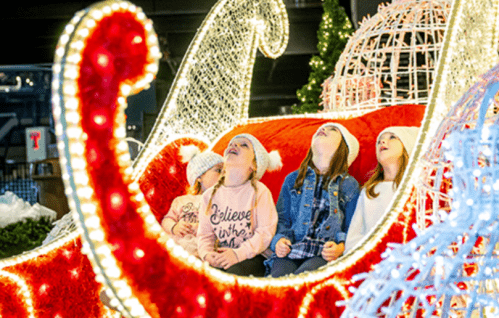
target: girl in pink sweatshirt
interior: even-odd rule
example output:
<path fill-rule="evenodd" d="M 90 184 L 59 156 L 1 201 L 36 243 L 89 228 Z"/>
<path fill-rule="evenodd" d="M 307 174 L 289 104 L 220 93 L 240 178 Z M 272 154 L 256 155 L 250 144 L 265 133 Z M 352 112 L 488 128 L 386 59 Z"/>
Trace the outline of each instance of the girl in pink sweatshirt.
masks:
<path fill-rule="evenodd" d="M 188 182 L 190 186 L 189 193 L 178 197 L 174 199 L 168 212 L 163 219 L 161 224 L 165 231 L 172 236 L 175 242 L 192 254 L 198 257 L 197 246 L 197 239 L 196 235 L 198 226 L 198 215 L 203 193 L 217 182 L 220 176 L 223 165 L 223 157 L 211 151 L 207 151 L 201 152 L 199 148 L 193 145 L 180 147 L 180 154 L 184 163 L 188 162 L 186 171 Z"/>
<path fill-rule="evenodd" d="M 211 266 L 219 268 L 236 275 L 263 277 L 265 273 L 264 259 L 270 254 L 268 248 L 276 229 L 277 221 L 277 214 L 271 192 L 265 185 L 258 180 L 262 177 L 266 170 L 273 170 L 281 167 L 281 159 L 277 151 L 273 151 L 269 154 L 258 140 L 250 134 L 241 134 L 231 140 L 224 154 L 224 169 L 218 183 L 204 193 L 199 216 L 198 241 L 198 250 L 200 258 L 208 262 Z"/>

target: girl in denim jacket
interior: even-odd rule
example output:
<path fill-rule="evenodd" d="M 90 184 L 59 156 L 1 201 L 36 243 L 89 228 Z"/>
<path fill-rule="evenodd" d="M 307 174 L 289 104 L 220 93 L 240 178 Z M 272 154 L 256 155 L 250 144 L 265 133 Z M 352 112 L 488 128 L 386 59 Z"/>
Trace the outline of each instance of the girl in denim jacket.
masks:
<path fill-rule="evenodd" d="M 350 222 L 354 212 L 359 194 L 359 184 L 348 172 L 348 168 L 358 155 L 359 144 L 356 138 L 342 125 L 335 123 L 328 123 L 321 126 L 314 134 L 309 152 L 297 171 L 292 172 L 285 178 L 276 207 L 278 214 L 278 222 L 276 234 L 272 239 L 270 247 L 274 254 L 266 263 L 272 277 L 278 277 L 289 274 L 297 274 L 307 271 L 314 270 L 341 256 L 344 250 L 344 243 Z"/>

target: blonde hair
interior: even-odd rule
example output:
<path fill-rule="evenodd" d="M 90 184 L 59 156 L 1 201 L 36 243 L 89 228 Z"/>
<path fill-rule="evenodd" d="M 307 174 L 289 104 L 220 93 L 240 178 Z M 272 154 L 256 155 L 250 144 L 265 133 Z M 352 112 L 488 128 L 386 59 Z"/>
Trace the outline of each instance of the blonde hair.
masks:
<path fill-rule="evenodd" d="M 376 185 L 383 181 L 384 181 L 384 175 L 383 168 L 378 161 L 376 168 L 372 172 L 372 174 L 368 181 L 363 186 L 366 190 L 366 194 L 369 199 L 375 198 L 379 196 L 379 193 L 375 193 L 375 189 Z M 398 188 L 403 176 L 409 160 L 409 156 L 404 146 L 402 155 L 400 158 L 400 166 L 398 171 L 394 180 L 395 189 Z"/>
<path fill-rule="evenodd" d="M 348 171 L 348 160 L 349 150 L 347 145 L 343 137 L 335 153 L 331 159 L 328 169 L 324 176 L 323 189 L 327 190 L 327 187 L 330 181 L 334 179 L 335 177 Z M 311 147 L 309 150 L 305 158 L 302 162 L 300 166 L 297 178 L 293 187 L 296 191 L 302 188 L 307 171 L 308 167 L 311 167 L 317 174 L 317 169 L 313 163 L 312 156 L 313 156 Z"/>
<path fill-rule="evenodd" d="M 222 175 L 219 179 L 217 183 L 213 188 L 208 204 L 206 208 L 205 215 L 210 215 L 210 208 L 212 204 L 213 199 L 217 190 L 224 184 L 225 178 L 225 168 L 222 173 Z M 256 176 L 256 172 L 257 171 L 253 170 L 248 177 L 255 192 L 254 203 L 254 204 L 250 211 L 251 211 L 256 207 L 258 202 L 257 197 L 258 197 L 257 186 L 257 182 L 258 180 Z M 255 214 L 251 213 L 251 228 L 253 231 L 254 219 L 254 215 Z M 254 159 L 254 162 L 256 166 L 256 159 Z"/>
<path fill-rule="evenodd" d="M 198 177 L 193 185 L 189 187 L 187 193 L 190 194 L 194 195 L 198 195 L 202 193 L 202 187 L 201 182 Z"/>

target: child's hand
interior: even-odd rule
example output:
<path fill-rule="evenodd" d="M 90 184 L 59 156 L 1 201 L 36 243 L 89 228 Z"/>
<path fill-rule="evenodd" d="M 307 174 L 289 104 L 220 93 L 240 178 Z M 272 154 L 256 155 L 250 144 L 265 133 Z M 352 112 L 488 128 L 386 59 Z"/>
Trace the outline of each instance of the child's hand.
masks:
<path fill-rule="evenodd" d="M 174 235 L 178 237 L 182 237 L 188 234 L 195 234 L 197 233 L 193 232 L 193 228 L 190 223 L 188 223 L 182 220 L 181 220 L 175 224 L 172 229 L 173 236 Z"/>
<path fill-rule="evenodd" d="M 291 248 L 290 247 L 292 244 L 290 240 L 286 238 L 281 238 L 276 244 L 276 249 L 275 247 L 276 253 L 276 255 L 280 258 L 282 258 L 286 256 L 291 252 Z"/>
<path fill-rule="evenodd" d="M 221 268 L 226 269 L 239 262 L 238 261 L 237 256 L 233 249 L 229 248 L 220 248 L 219 247 L 218 252 L 217 260 Z"/>
<path fill-rule="evenodd" d="M 199 227 L 199 223 L 191 223 L 191 228 L 192 230 L 191 235 L 192 233 L 195 237 L 197 235 L 198 227 Z"/>
<path fill-rule="evenodd" d="M 335 260 L 343 254 L 345 247 L 343 242 L 337 244 L 333 241 L 329 241 L 324 244 L 324 246 L 322 252 L 322 256 L 325 260 L 329 262 Z"/>
<path fill-rule="evenodd" d="M 205 257 L 205 261 L 206 261 L 213 267 L 219 268 L 220 266 L 219 262 L 218 261 L 218 253 L 216 252 L 208 252 Z"/>

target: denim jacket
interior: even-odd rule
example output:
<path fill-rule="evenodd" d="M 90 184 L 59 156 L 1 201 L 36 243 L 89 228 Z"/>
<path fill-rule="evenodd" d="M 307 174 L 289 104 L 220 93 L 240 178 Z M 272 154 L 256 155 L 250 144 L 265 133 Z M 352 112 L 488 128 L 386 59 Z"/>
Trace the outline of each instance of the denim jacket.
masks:
<path fill-rule="evenodd" d="M 276 234 L 273 238 L 270 246 L 271 250 L 275 252 L 275 245 L 280 239 L 284 237 L 290 240 L 292 244 L 299 242 L 305 237 L 310 226 L 312 210 L 312 205 L 316 180 L 316 174 L 312 168 L 308 167 L 305 179 L 301 190 L 299 191 L 293 188 L 295 182 L 298 175 L 298 170 L 291 173 L 285 178 L 276 206 L 278 214 L 278 221 Z M 326 237 L 321 237 L 321 231 L 323 236 L 328 235 L 329 226 L 320 230 L 319 237 L 328 240 L 332 240 L 336 243 L 344 242 L 357 202 L 360 192 L 358 182 L 348 173 L 329 182 L 328 188 L 328 192 L 330 203 L 330 217 L 341 227 L 332 238 Z M 340 185 L 342 188 L 338 191 Z"/>

